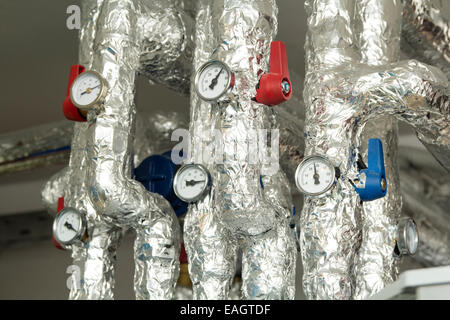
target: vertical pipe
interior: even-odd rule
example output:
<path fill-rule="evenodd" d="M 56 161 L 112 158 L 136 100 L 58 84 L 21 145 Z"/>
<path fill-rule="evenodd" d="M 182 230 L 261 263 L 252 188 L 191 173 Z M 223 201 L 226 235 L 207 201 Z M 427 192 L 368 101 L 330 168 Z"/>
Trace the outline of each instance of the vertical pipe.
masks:
<path fill-rule="evenodd" d="M 397 121 L 393 116 L 387 115 L 367 122 L 362 134 L 362 157 L 367 160 L 367 140 L 373 138 L 379 138 L 383 143 L 387 180 L 387 195 L 380 199 L 364 203 L 362 209 L 362 241 L 355 267 L 356 286 L 353 299 L 365 299 L 381 290 L 387 285 L 395 281 L 398 275 L 398 260 L 394 256 L 396 230 L 395 226 L 400 217 L 402 203 L 401 199 L 397 158 L 398 154 L 397 135 L 398 130 Z M 355 34 L 361 57 L 361 63 L 371 66 L 379 66 L 398 61 L 400 50 L 401 21 L 403 5 L 402 1 L 362 0 L 356 2 L 355 11 Z"/>

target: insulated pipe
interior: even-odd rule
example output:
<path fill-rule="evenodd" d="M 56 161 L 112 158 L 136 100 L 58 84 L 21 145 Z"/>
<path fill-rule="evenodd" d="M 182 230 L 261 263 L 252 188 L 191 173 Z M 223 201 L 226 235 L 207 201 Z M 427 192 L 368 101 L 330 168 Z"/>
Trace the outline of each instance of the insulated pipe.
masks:
<path fill-rule="evenodd" d="M 404 214 L 414 219 L 419 231 L 419 244 L 418 249 L 413 258 L 417 261 L 426 266 L 441 266 L 450 264 L 450 218 L 448 217 L 449 193 L 450 179 L 444 179 L 441 181 L 440 190 L 429 181 L 429 177 L 413 168 L 410 168 L 406 171 L 401 171 L 402 185 L 402 193 L 404 201 Z M 438 204 L 439 197 L 435 197 L 440 193 L 445 199 L 442 204 Z"/>
<path fill-rule="evenodd" d="M 417 0 L 405 0 L 402 29 L 402 51 L 409 56 L 438 67 L 446 74 L 448 79 L 450 79 L 450 49 L 449 45 L 450 39 L 450 6 L 447 1 Z"/>
<path fill-rule="evenodd" d="M 375 67 L 358 63 L 360 54 L 355 38 L 353 21 L 355 2 L 350 0 L 311 0 L 304 3 L 308 14 L 308 30 L 306 44 L 306 71 L 304 96 L 306 109 L 305 134 L 306 155 L 321 154 L 327 157 L 335 167 L 339 168 L 341 174 L 334 188 L 326 192 L 322 198 L 306 196 L 301 219 L 301 242 L 304 267 L 304 290 L 309 299 L 352 299 L 355 294 L 356 281 L 353 267 L 358 259 L 358 251 L 361 245 L 363 223 L 361 219 L 363 207 L 352 183 L 358 176 L 357 160 L 359 156 L 361 143 L 360 135 L 366 121 L 382 116 L 391 115 L 410 124 L 419 134 L 422 140 L 437 141 L 448 148 L 448 84 L 444 76 L 439 70 L 413 60 Z"/>
<path fill-rule="evenodd" d="M 199 4 L 196 23 L 196 48 L 194 56 L 194 70 L 210 59 L 215 59 L 225 62 L 235 75 L 235 85 L 229 97 L 222 102 L 210 104 L 204 102 L 191 90 L 191 122 L 190 126 L 191 142 L 190 162 L 205 164 L 213 177 L 211 191 L 206 197 L 190 207 L 185 222 L 185 242 L 189 260 L 189 273 L 193 283 L 194 299 L 224 299 L 228 297 L 235 266 L 238 245 L 243 249 L 242 292 L 244 299 L 292 299 L 294 295 L 295 243 L 284 212 L 265 198 L 260 181 L 263 165 L 260 160 L 255 164 L 232 159 L 236 154 L 247 155 L 248 135 L 251 129 L 272 129 L 266 107 L 251 100 L 255 95 L 259 75 L 268 71 L 269 45 L 276 32 L 277 20 L 277 8 L 274 1 L 247 1 L 225 0 L 209 1 L 201 0 Z M 202 150 L 208 147 L 214 148 L 214 129 L 219 129 L 223 143 L 225 160 L 223 164 L 218 164 L 204 156 Z M 235 142 L 238 149 L 234 150 Z"/>
<path fill-rule="evenodd" d="M 115 262 L 116 258 L 116 249 L 120 242 L 122 234 L 121 228 L 112 225 L 103 221 L 92 206 L 88 193 L 87 176 L 88 167 L 86 147 L 89 136 L 89 124 L 85 122 L 75 122 L 71 149 L 71 154 L 67 178 L 67 184 L 63 194 L 65 205 L 76 209 L 86 216 L 89 239 L 88 246 L 73 244 L 72 249 L 73 265 L 77 267 L 78 276 L 72 277 L 69 299 L 113 299 Z M 80 31 L 79 62 L 89 69 L 92 64 L 94 39 L 97 31 L 96 24 L 103 0 L 82 2 L 82 27 Z"/>
<path fill-rule="evenodd" d="M 402 31 L 402 51 L 410 58 L 414 58 L 437 67 L 444 72 L 448 80 L 450 80 L 450 49 L 449 45 L 450 39 L 450 5 L 444 1 L 418 0 L 406 0 L 404 8 Z M 443 144 L 436 141 L 423 141 L 421 138 L 423 144 L 445 169 L 450 173 L 450 149 Z"/>
<path fill-rule="evenodd" d="M 100 73 L 107 82 L 109 87 L 102 110 L 98 112 L 91 110 L 88 114 L 88 119 L 91 124 L 88 145 L 88 171 L 87 176 L 89 195 L 94 207 L 103 220 L 117 225 L 133 227 L 136 231 L 135 250 L 135 275 L 134 286 L 137 299 L 171 299 L 178 275 L 180 242 L 178 221 L 169 203 L 160 195 L 147 192 L 141 184 L 131 178 L 132 143 L 135 129 L 135 113 L 134 96 L 136 76 L 138 72 L 158 78 L 160 83 L 164 83 L 173 88 L 178 88 L 185 81 L 178 81 L 178 72 L 168 72 L 167 68 L 177 67 L 183 58 L 190 39 L 182 19 L 172 3 L 162 2 L 134 1 L 108 1 L 103 4 L 98 20 L 98 28 L 94 43 L 96 50 L 93 57 L 92 69 Z"/>
<path fill-rule="evenodd" d="M 72 245 L 72 256 L 81 273 L 80 282 L 72 284 L 70 299 L 104 299 L 113 298 L 115 253 L 123 228 L 133 227 L 136 231 L 135 252 L 136 271 L 134 284 L 136 299 L 171 299 L 177 278 L 179 247 L 179 225 L 174 213 L 168 202 L 158 195 L 149 193 L 137 182 L 131 179 L 131 166 L 133 154 L 135 106 L 133 101 L 135 75 L 139 72 L 147 76 L 153 81 L 163 84 L 179 91 L 186 91 L 185 83 L 190 71 L 185 59 L 189 60 L 191 42 L 188 16 L 175 10 L 174 4 L 180 2 L 120 1 L 85 1 L 83 5 L 83 27 L 80 33 L 80 62 L 88 68 L 100 72 L 107 81 L 109 88 L 103 110 L 88 112 L 88 123 L 76 123 L 69 168 L 69 185 L 64 194 L 66 204 L 76 208 L 87 215 L 89 239 L 87 245 Z M 174 67 L 178 68 L 173 72 L 167 72 Z"/>
<path fill-rule="evenodd" d="M 402 202 L 400 191 L 398 167 L 397 162 L 398 150 L 398 131 L 397 120 L 391 116 L 383 116 L 368 122 L 365 126 L 362 135 L 361 148 L 363 160 L 368 158 L 367 141 L 372 138 L 378 138 L 383 142 L 386 173 L 388 178 L 387 183 L 387 192 L 385 197 L 372 201 L 363 203 L 362 210 L 362 240 L 354 270 L 356 279 L 354 299 L 365 299 L 375 294 L 389 284 L 395 281 L 398 275 L 398 260 L 393 254 L 395 246 L 396 231 L 395 227 L 400 217 Z M 402 1 L 360 0 L 355 3 L 355 28 L 357 45 L 360 49 L 360 63 L 372 66 L 377 66 L 398 61 L 400 52 L 401 19 L 403 6 Z"/>

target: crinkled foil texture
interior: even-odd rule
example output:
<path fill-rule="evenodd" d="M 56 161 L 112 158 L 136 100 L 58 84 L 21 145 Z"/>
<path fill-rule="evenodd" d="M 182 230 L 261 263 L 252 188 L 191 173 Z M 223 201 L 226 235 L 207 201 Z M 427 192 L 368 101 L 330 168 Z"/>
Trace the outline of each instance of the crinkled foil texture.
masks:
<path fill-rule="evenodd" d="M 148 76 L 152 74 L 152 80 L 182 92 L 186 92 L 186 79 L 189 75 L 191 64 L 186 62 L 192 54 L 191 17 L 175 7 L 180 1 L 84 1 L 83 5 L 83 26 L 80 32 L 80 63 L 101 73 L 108 83 L 109 89 L 103 109 L 88 112 L 88 123 L 75 123 L 70 164 L 68 170 L 68 183 L 64 190 L 66 206 L 73 206 L 88 216 L 89 242 L 83 246 L 73 246 L 72 258 L 81 271 L 79 282 L 72 285 L 70 299 L 113 299 L 115 252 L 123 231 L 130 227 L 136 229 L 135 254 L 135 293 L 137 299 L 170 299 L 178 276 L 179 226 L 175 214 L 167 201 L 158 195 L 149 193 L 137 182 L 131 179 L 131 161 L 140 162 L 149 152 L 160 151 L 167 145 L 168 132 L 184 120 L 175 114 L 157 115 L 158 124 L 145 129 L 142 123 L 138 129 L 145 139 L 138 139 L 143 144 L 152 134 L 153 143 L 144 148 L 135 141 L 135 119 L 134 92 L 137 71 Z M 63 182 L 60 174 L 45 189 L 50 189 Z M 169 72 L 167 68 L 172 69 L 175 65 L 177 71 Z M 134 155 L 133 145 L 140 150 Z"/>
<path fill-rule="evenodd" d="M 187 1 L 171 0 L 169 1 L 140 1 L 139 9 L 143 11 L 137 22 L 138 26 L 137 32 L 141 34 L 143 43 L 140 58 L 140 66 L 139 71 L 153 82 L 164 85 L 181 93 L 189 94 L 189 80 L 191 75 L 191 71 L 193 50 L 193 31 L 194 25 L 192 17 L 193 11 L 193 5 Z M 187 10 L 180 10 L 185 7 Z"/>
<path fill-rule="evenodd" d="M 193 299 L 227 299 L 230 295 L 230 288 L 235 271 L 237 250 L 243 248 L 243 277 L 242 294 L 244 299 L 290 299 L 294 298 L 295 242 L 286 218 L 291 211 L 289 186 L 283 173 L 263 177 L 265 189 L 260 185 L 262 163 L 250 164 L 228 160 L 243 150 L 233 150 L 231 146 L 233 141 L 246 142 L 250 129 L 270 129 L 273 124 L 266 108 L 250 100 L 256 93 L 255 87 L 260 75 L 268 69 L 269 44 L 276 31 L 276 20 L 277 8 L 273 1 L 202 1 L 198 4 L 194 61 L 195 70 L 211 58 L 223 60 L 236 75 L 236 82 L 231 97 L 219 105 L 205 103 L 195 94 L 191 94 L 191 146 L 190 161 L 206 165 L 212 176 L 211 192 L 203 199 L 189 208 L 184 227 L 185 242 L 189 260 L 189 271 L 193 286 Z M 226 160 L 223 165 L 217 164 L 203 150 L 214 149 L 214 129 L 221 130 Z M 276 186 L 281 181 L 282 185 Z"/>
<path fill-rule="evenodd" d="M 4 134 L 0 136 L 0 175 L 3 174 L 27 170 L 47 165 L 51 163 L 64 163 L 68 157 L 68 153 L 64 151 L 57 152 L 57 149 L 69 145 L 72 128 L 70 125 L 61 126 L 56 122 L 27 129 Z"/>
<path fill-rule="evenodd" d="M 189 41 L 188 33 L 180 24 L 182 20 L 172 3 L 164 2 L 164 11 L 162 2 L 134 1 L 109 1 L 103 4 L 97 23 L 98 27 L 94 45 L 96 49 L 93 58 L 92 68 L 102 74 L 109 86 L 102 111 L 89 111 L 88 117 L 90 121 L 87 157 L 88 161 L 87 177 L 89 196 L 97 212 L 103 220 L 121 226 L 128 226 L 136 229 L 135 252 L 135 273 L 134 286 L 137 299 L 171 299 L 178 275 L 180 239 L 178 222 L 171 206 L 162 196 L 147 192 L 141 184 L 131 178 L 131 165 L 133 154 L 133 143 L 135 128 L 135 113 L 134 96 L 137 71 L 148 66 L 156 73 L 151 65 L 156 61 L 150 59 L 149 49 L 159 47 L 161 57 L 167 57 L 167 61 L 159 60 L 160 65 L 175 63 L 175 57 L 182 56 L 183 48 Z M 161 42 L 160 35 L 169 32 L 173 37 L 170 42 Z M 169 30 L 157 27 L 162 21 L 173 28 Z M 177 87 L 171 79 L 161 79 L 173 87 Z"/>
<path fill-rule="evenodd" d="M 395 246 L 396 232 L 396 226 L 400 216 L 402 203 L 400 191 L 397 160 L 398 154 L 398 133 L 397 120 L 390 116 L 381 116 L 368 122 L 365 126 L 361 138 L 361 155 L 366 163 L 368 158 L 367 141 L 372 138 L 379 138 L 383 144 L 387 185 L 387 193 L 385 197 L 373 201 L 362 203 L 362 239 L 354 269 L 355 281 L 354 299 L 365 299 L 375 294 L 397 279 L 398 273 L 398 261 L 393 254 Z M 372 66 L 377 66 L 398 61 L 400 52 L 401 21 L 402 1 L 362 0 L 355 3 L 355 25 L 357 41 L 361 57 L 361 62 Z"/>
<path fill-rule="evenodd" d="M 304 97 L 306 109 L 305 133 L 306 155 L 319 153 L 326 156 L 342 174 L 335 187 L 321 197 L 306 197 L 301 220 L 301 241 L 304 270 L 304 292 L 310 299 L 360 299 L 372 294 L 394 279 L 396 272 L 395 264 L 390 254 L 395 225 L 401 203 L 398 192 L 394 150 L 395 136 L 395 124 L 379 117 L 391 115 L 412 125 L 422 139 L 448 145 L 448 85 L 443 74 L 439 70 L 414 60 L 391 63 L 399 51 L 392 44 L 398 42 L 396 21 L 401 21 L 395 14 L 400 3 L 387 3 L 380 1 L 364 1 L 358 2 L 342 0 L 325 1 L 312 0 L 305 3 L 308 16 L 308 30 L 306 44 L 306 71 Z M 385 141 L 386 169 L 395 173 L 387 177 L 391 194 L 381 201 L 361 204 L 350 180 L 354 180 L 359 173 L 355 162 L 361 151 L 361 134 L 365 124 L 369 120 L 379 122 L 378 137 Z M 377 137 L 368 132 L 364 139 Z M 386 238 L 379 241 L 374 238 L 382 235 Z M 352 21 L 356 14 L 358 23 Z M 361 30 L 357 38 L 354 33 Z M 372 41 L 377 35 L 381 36 Z"/>
<path fill-rule="evenodd" d="M 450 81 L 450 50 L 449 46 L 450 38 L 450 4 L 446 1 L 420 0 L 406 0 L 403 14 L 402 37 L 402 51 L 410 58 L 414 58 L 438 67 L 446 76 Z M 450 172 L 450 149 L 444 144 L 423 140 L 419 134 L 419 139 L 441 164 L 446 170 Z"/>
<path fill-rule="evenodd" d="M 449 46 L 450 38 L 450 4 L 446 1 L 420 0 L 405 0 L 402 29 L 402 51 L 412 58 L 416 58 L 420 60 L 440 68 L 447 76 L 450 80 L 450 50 Z"/>
<path fill-rule="evenodd" d="M 400 168 L 401 188 L 404 205 L 403 213 L 415 220 L 419 231 L 419 247 L 413 258 L 425 266 L 441 266 L 450 264 L 450 220 L 448 216 L 448 208 L 450 204 L 450 179 L 449 175 L 435 169 L 430 169 L 413 162 L 422 153 L 426 153 L 426 151 L 413 150 L 403 150 L 411 155 L 412 162 L 407 159 L 402 159 Z"/>
<path fill-rule="evenodd" d="M 362 135 L 362 156 L 366 164 L 368 155 L 367 144 L 368 139 L 376 137 L 382 141 L 385 161 L 385 166 L 387 181 L 387 193 L 385 197 L 373 201 L 362 203 L 362 240 L 354 270 L 356 280 L 355 287 L 354 299 L 365 299 L 375 294 L 397 279 L 398 273 L 398 260 L 393 254 L 395 246 L 396 232 L 396 226 L 401 214 L 402 201 L 397 161 L 398 155 L 398 137 L 397 120 L 392 117 L 386 116 L 367 122 Z"/>
<path fill-rule="evenodd" d="M 262 164 L 262 159 L 256 159 L 252 164 L 249 160 L 251 155 L 247 146 L 256 144 L 256 137 L 251 134 L 250 130 L 266 129 L 271 128 L 265 107 L 251 100 L 256 94 L 256 86 L 261 74 L 268 71 L 268 59 L 270 52 L 270 42 L 276 33 L 277 19 L 277 8 L 274 1 L 258 1 L 250 3 L 243 1 L 215 1 L 212 14 L 217 19 L 213 26 L 213 34 L 218 41 L 226 43 L 215 52 L 213 57 L 226 63 L 235 74 L 235 83 L 231 98 L 221 102 L 218 106 L 218 115 L 212 119 L 221 133 L 224 160 L 222 164 L 217 164 L 212 173 L 213 178 L 217 183 L 216 187 L 219 194 L 215 199 L 215 204 L 221 212 L 221 218 L 230 230 L 245 235 L 256 235 L 271 229 L 275 222 L 276 214 L 273 208 L 263 197 L 263 191 L 260 185 L 260 179 Z"/>

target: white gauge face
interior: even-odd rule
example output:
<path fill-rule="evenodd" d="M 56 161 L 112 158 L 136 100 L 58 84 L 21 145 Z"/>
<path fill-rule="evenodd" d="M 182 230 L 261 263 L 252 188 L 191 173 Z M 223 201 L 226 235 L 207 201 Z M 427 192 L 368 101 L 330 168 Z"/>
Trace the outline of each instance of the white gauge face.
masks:
<path fill-rule="evenodd" d="M 232 75 L 228 67 L 224 63 L 217 61 L 210 61 L 201 67 L 197 73 L 195 83 L 196 90 L 200 97 L 205 100 L 210 101 L 216 100 L 222 96 L 229 88 L 232 82 Z"/>
<path fill-rule="evenodd" d="M 104 85 L 98 73 L 90 71 L 87 71 L 80 74 L 74 81 L 71 88 L 71 99 L 74 104 L 80 108 L 87 107 L 92 105 L 99 100 L 101 94 L 104 89 L 103 87 Z"/>
<path fill-rule="evenodd" d="M 65 244 L 70 244 L 77 240 L 84 234 L 84 230 L 85 226 L 83 222 L 82 216 L 75 210 L 70 208 L 66 208 L 61 211 L 55 220 L 53 228 L 54 236 L 60 243 Z"/>
<path fill-rule="evenodd" d="M 311 195 L 319 195 L 329 190 L 334 183 L 335 179 L 335 169 L 328 160 L 320 156 L 313 156 L 305 159 L 297 168 L 295 177 L 297 186 L 300 191 L 306 194 Z"/>
<path fill-rule="evenodd" d="M 406 227 L 406 244 L 408 248 L 409 254 L 411 254 L 412 255 L 416 253 L 418 246 L 418 234 L 417 229 L 415 223 L 411 220 L 409 220 Z"/>
<path fill-rule="evenodd" d="M 205 168 L 199 165 L 193 164 L 189 164 L 180 168 L 175 177 L 174 190 L 178 197 L 184 201 L 189 202 L 193 202 L 198 200 L 202 198 L 206 193 L 208 189 L 209 183 L 209 177 L 208 173 Z"/>

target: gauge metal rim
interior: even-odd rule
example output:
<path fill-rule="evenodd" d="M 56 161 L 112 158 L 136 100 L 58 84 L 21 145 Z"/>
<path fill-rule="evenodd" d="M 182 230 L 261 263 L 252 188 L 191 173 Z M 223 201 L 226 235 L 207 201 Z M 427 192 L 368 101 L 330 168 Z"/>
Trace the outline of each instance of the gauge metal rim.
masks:
<path fill-rule="evenodd" d="M 332 188 L 336 181 L 336 169 L 326 157 L 321 155 L 315 154 L 316 155 L 311 155 L 304 158 L 301 163 L 297 166 L 297 168 L 295 172 L 295 183 L 300 192 L 310 196 L 317 196 L 321 195 L 325 193 Z M 319 158 L 325 161 L 333 170 L 334 176 L 327 188 L 320 192 L 316 193 L 311 193 L 304 190 L 299 184 L 298 177 L 300 169 L 304 163 L 313 158 Z"/>
<path fill-rule="evenodd" d="M 202 199 L 206 194 L 209 190 L 211 185 L 211 179 L 210 174 L 206 167 L 200 164 L 186 164 L 182 166 L 181 166 L 174 176 L 174 183 L 173 188 L 175 193 L 177 197 L 186 202 L 191 203 L 195 202 Z M 179 194 L 178 189 L 178 178 L 179 174 L 185 170 L 190 167 L 194 167 L 199 169 L 204 173 L 207 178 L 207 182 L 204 187 L 201 193 L 197 196 L 191 199 L 184 198 L 184 197 Z"/>
<path fill-rule="evenodd" d="M 79 74 L 72 83 L 70 90 L 70 97 L 71 101 L 75 106 L 81 110 L 86 111 L 90 110 L 93 107 L 102 102 L 106 95 L 107 89 L 107 83 L 106 81 L 101 74 L 93 70 L 88 70 Z M 73 87 L 79 77 L 83 76 L 87 73 L 90 73 L 95 75 L 95 76 L 99 78 L 101 85 L 101 89 L 99 94 L 94 101 L 87 105 L 80 105 L 76 103 L 74 98 L 72 92 Z"/>
<path fill-rule="evenodd" d="M 413 256 L 417 252 L 419 244 L 419 233 L 417 227 L 417 226 L 414 220 L 408 217 L 406 217 L 399 220 L 398 225 L 398 234 L 397 238 L 398 248 L 400 252 L 402 255 L 406 255 Z M 407 226 L 411 221 L 413 225 L 415 230 L 415 235 L 416 249 L 413 253 L 409 250 L 409 246 L 407 244 Z"/>
<path fill-rule="evenodd" d="M 194 83 L 195 90 L 197 94 L 202 100 L 210 102 L 212 101 L 216 101 L 222 97 L 232 86 L 232 79 L 234 75 L 233 74 L 228 66 L 228 65 L 221 61 L 217 60 L 209 60 L 200 67 L 197 71 L 195 76 Z M 221 64 L 229 75 L 228 80 L 226 87 L 223 91 L 218 97 L 214 98 L 207 98 L 203 96 L 200 92 L 199 87 L 199 80 L 201 73 L 209 66 L 213 64 Z"/>
<path fill-rule="evenodd" d="M 85 216 L 79 212 L 79 211 L 74 208 L 70 207 L 66 207 L 59 211 L 53 222 L 52 231 L 53 231 L 53 235 L 58 243 L 62 244 L 63 245 L 70 245 L 76 242 L 81 240 L 86 230 L 87 226 L 87 224 Z M 73 239 L 69 241 L 65 241 L 61 240 L 58 236 L 57 228 L 58 224 L 59 221 L 64 214 L 64 213 L 70 211 L 74 211 L 80 216 L 81 220 L 81 225 L 80 229 L 73 238 Z"/>

